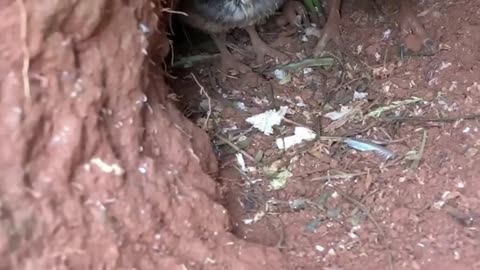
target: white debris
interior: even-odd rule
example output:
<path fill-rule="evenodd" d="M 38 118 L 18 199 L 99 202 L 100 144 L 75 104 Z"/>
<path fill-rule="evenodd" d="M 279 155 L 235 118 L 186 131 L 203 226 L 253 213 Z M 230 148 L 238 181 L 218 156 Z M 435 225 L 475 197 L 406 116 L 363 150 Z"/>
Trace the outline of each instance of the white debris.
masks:
<path fill-rule="evenodd" d="M 254 97 L 253 100 L 256 104 L 261 105 L 265 104 L 269 104 L 269 102 L 266 97 L 264 97 L 261 99 L 257 97 Z"/>
<path fill-rule="evenodd" d="M 247 122 L 251 124 L 262 132 L 266 135 L 270 135 L 274 133 L 272 127 L 275 125 L 279 125 L 283 119 L 288 110 L 288 106 L 283 106 L 277 111 L 273 110 L 269 110 L 263 113 L 252 116 L 246 119 Z"/>
<path fill-rule="evenodd" d="M 443 62 L 443 60 L 439 68 L 437 69 L 440 71 L 445 69 L 451 66 L 453 64 L 449 62 Z"/>
<path fill-rule="evenodd" d="M 354 101 L 358 100 L 362 100 L 366 98 L 368 95 L 368 93 L 366 92 L 362 93 L 364 92 L 360 92 L 354 91 L 353 99 Z"/>
<path fill-rule="evenodd" d="M 383 36 L 382 40 L 384 40 L 389 39 L 390 35 L 391 35 L 392 31 L 391 29 L 387 29 L 384 33 L 383 31 Z"/>
<path fill-rule="evenodd" d="M 300 96 L 295 96 L 296 106 L 301 107 L 305 107 L 307 106 L 303 100 Z"/>
<path fill-rule="evenodd" d="M 305 30 L 305 35 L 308 36 L 314 36 L 318 38 L 319 38 L 321 37 L 321 33 L 319 29 L 313 26 L 311 27 L 307 27 Z"/>
<path fill-rule="evenodd" d="M 460 196 L 460 193 L 456 191 L 450 192 L 452 191 L 446 191 L 442 193 L 441 199 L 438 200 L 433 203 L 433 207 L 437 209 L 441 209 L 446 203 L 447 201 L 455 198 Z"/>
<path fill-rule="evenodd" d="M 260 211 L 255 214 L 253 218 L 249 219 L 244 219 L 243 222 L 244 224 L 249 225 L 253 224 L 257 222 L 262 219 L 265 215 L 265 213 L 264 211 Z"/>
<path fill-rule="evenodd" d="M 275 77 L 279 80 L 279 84 L 282 85 L 289 83 L 291 80 L 291 76 L 285 70 L 277 69 L 273 71 L 275 72 L 274 73 Z"/>
<path fill-rule="evenodd" d="M 358 235 L 357 235 L 353 232 L 349 232 L 348 234 L 351 239 L 358 239 L 359 238 Z"/>
<path fill-rule="evenodd" d="M 303 127 L 296 127 L 295 130 L 294 135 L 285 137 L 283 138 L 278 138 L 276 141 L 277 147 L 280 149 L 287 149 L 294 145 L 301 143 L 303 140 L 308 141 L 315 139 L 316 135 L 316 133 L 310 129 Z"/>
<path fill-rule="evenodd" d="M 454 185 L 458 188 L 461 189 L 465 188 L 465 182 L 461 181 L 463 180 L 458 179 L 456 184 Z"/>
<path fill-rule="evenodd" d="M 242 154 L 241 153 L 237 153 L 236 155 L 237 161 L 239 165 L 242 170 L 242 171 L 246 172 L 247 170 L 244 158 Z"/>
<path fill-rule="evenodd" d="M 150 30 L 147 26 L 143 24 L 139 24 L 139 30 L 143 33 L 149 33 L 150 31 Z"/>
<path fill-rule="evenodd" d="M 106 173 L 112 173 L 116 175 L 121 175 L 125 172 L 124 171 L 118 164 L 109 164 L 105 162 L 99 158 L 93 158 L 90 162 L 95 165 L 101 170 Z"/>
<path fill-rule="evenodd" d="M 473 90 L 474 91 L 480 91 L 480 84 L 479 84 L 476 82 L 474 82 L 471 86 L 467 87 L 467 91 L 469 91 L 469 92 Z"/>
<path fill-rule="evenodd" d="M 332 120 L 338 120 L 342 118 L 352 110 L 353 109 L 349 106 L 342 106 L 340 110 L 341 111 L 336 111 L 330 112 L 324 115 L 324 117 L 326 117 Z"/>
<path fill-rule="evenodd" d="M 146 164 L 143 164 L 138 167 L 138 171 L 143 174 L 146 174 L 147 173 L 147 169 Z"/>
<path fill-rule="evenodd" d="M 284 188 L 287 183 L 288 179 L 294 175 L 289 171 L 285 169 L 285 170 L 280 171 L 275 177 L 276 178 L 272 179 L 270 185 L 273 190 L 279 190 Z"/>
<path fill-rule="evenodd" d="M 309 67 L 308 68 L 304 68 L 303 70 L 303 74 L 308 74 L 314 71 L 313 70 L 313 69 Z"/>
<path fill-rule="evenodd" d="M 278 69 L 275 69 L 274 73 L 275 77 L 279 80 L 283 80 L 287 75 L 286 71 Z"/>
<path fill-rule="evenodd" d="M 357 55 L 360 55 L 363 50 L 363 46 L 362 45 L 358 45 L 357 48 L 357 53 L 356 51 Z"/>
<path fill-rule="evenodd" d="M 454 260 L 458 260 L 457 261 L 461 259 L 461 256 L 459 251 L 455 250 L 453 253 L 454 257 Z"/>
<path fill-rule="evenodd" d="M 236 102 L 235 105 L 237 108 L 243 111 L 247 111 L 247 110 L 246 106 L 244 102 Z"/>
<path fill-rule="evenodd" d="M 333 256 L 337 255 L 336 254 L 335 250 L 332 248 L 330 250 L 329 248 L 328 255 Z"/>

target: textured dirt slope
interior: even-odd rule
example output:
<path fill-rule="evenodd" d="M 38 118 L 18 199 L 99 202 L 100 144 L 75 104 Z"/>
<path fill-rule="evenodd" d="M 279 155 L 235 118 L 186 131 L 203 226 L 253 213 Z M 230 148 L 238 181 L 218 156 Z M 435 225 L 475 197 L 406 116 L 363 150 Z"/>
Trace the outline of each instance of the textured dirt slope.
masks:
<path fill-rule="evenodd" d="M 168 48 L 162 28 L 155 25 L 164 14 L 158 4 L 148 1 L 73 0 L 11 1 L 0 3 L 1 60 L 0 122 L 0 269 L 194 269 L 281 269 L 282 259 L 276 251 L 240 241 L 228 232 L 229 226 L 228 215 L 222 206 L 215 202 L 217 195 L 216 184 L 208 174 L 215 175 L 217 168 L 207 136 L 187 121 L 166 99 L 167 89 L 160 75 L 161 71 L 149 66 L 148 51 L 165 56 Z M 24 51 L 25 40 L 21 39 L 22 26 L 28 26 L 28 47 Z M 22 69 L 27 62 L 28 70 L 22 74 Z"/>

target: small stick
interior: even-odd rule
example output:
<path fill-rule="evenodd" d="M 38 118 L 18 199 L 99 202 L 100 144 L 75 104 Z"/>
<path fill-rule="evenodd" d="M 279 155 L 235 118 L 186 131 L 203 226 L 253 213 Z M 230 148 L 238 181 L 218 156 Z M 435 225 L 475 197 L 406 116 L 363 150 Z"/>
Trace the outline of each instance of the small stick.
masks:
<path fill-rule="evenodd" d="M 250 154 L 249 154 L 245 151 L 241 149 L 236 145 L 232 142 L 220 135 L 216 134 L 215 136 L 238 152 L 242 153 L 243 155 L 253 162 L 256 163 L 255 157 L 254 159 Z"/>
<path fill-rule="evenodd" d="M 341 84 L 330 91 L 334 92 L 338 91 L 340 89 L 349 85 L 353 83 L 364 79 L 363 77 L 359 77 L 361 78 L 356 78 L 349 81 L 345 83 Z"/>
<path fill-rule="evenodd" d="M 285 117 L 284 116 L 283 120 L 288 123 L 298 126 L 306 128 L 311 129 L 311 128 L 307 126 L 297 122 L 289 119 Z"/>

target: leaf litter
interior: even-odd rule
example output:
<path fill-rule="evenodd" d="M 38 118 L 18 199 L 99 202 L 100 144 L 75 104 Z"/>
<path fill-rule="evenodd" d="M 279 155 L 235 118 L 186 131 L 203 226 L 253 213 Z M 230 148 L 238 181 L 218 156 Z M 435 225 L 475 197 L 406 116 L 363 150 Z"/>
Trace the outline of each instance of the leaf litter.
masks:
<path fill-rule="evenodd" d="M 305 227 L 305 231 L 315 232 L 325 219 L 345 219 L 352 227 L 357 228 L 364 222 L 365 216 L 373 222 L 383 236 L 382 230 L 364 203 L 370 193 L 364 193 L 365 198 L 355 199 L 337 186 L 347 183 L 367 182 L 362 184 L 367 192 L 377 185 L 376 178 L 385 169 L 374 166 L 379 162 L 362 156 L 361 152 L 372 152 L 388 161 L 400 155 L 410 162 L 410 168 L 417 168 L 426 148 L 426 130 L 419 146 L 415 150 L 407 149 L 403 146 L 390 147 L 388 141 L 393 141 L 395 136 L 394 125 L 416 122 L 441 122 L 442 119 L 423 118 L 416 116 L 427 112 L 411 112 L 409 105 L 428 104 L 428 101 L 415 97 L 388 102 L 371 110 L 371 100 L 376 98 L 370 89 L 358 91 L 352 84 L 343 82 L 345 78 L 352 79 L 354 67 L 347 63 L 335 90 L 348 90 L 349 102 L 338 104 L 326 97 L 323 106 L 313 106 L 311 96 L 305 96 L 303 92 L 308 86 L 299 84 L 303 81 L 296 77 L 316 73 L 315 67 L 334 68 L 333 58 L 320 60 L 308 59 L 275 68 L 273 93 L 267 97 L 253 96 L 248 104 L 254 104 L 257 113 L 249 113 L 252 107 L 247 108 L 245 100 L 236 102 L 235 106 L 244 116 L 245 121 L 254 131 L 240 139 L 231 137 L 228 133 L 245 128 L 239 121 L 233 129 L 224 129 L 220 141 L 227 145 L 236 156 L 238 166 L 251 179 L 255 179 L 255 183 L 249 185 L 263 185 L 268 187 L 264 192 L 271 200 L 276 194 L 269 191 L 286 190 L 290 195 L 295 182 L 306 181 L 323 185 L 324 189 L 315 191 L 307 197 L 301 196 L 291 198 L 286 202 L 291 211 L 310 211 L 314 209 L 316 214 Z M 305 173 L 307 155 L 313 163 L 326 163 L 336 169 L 324 171 L 320 170 L 311 174 Z M 326 200 L 344 198 L 355 207 L 350 213 L 343 205 L 327 206 Z M 267 216 L 273 208 L 267 207 L 257 212 L 252 218 L 245 219 L 245 223 L 252 224 Z M 324 191 L 332 187 L 336 191 L 330 194 L 323 203 L 320 198 Z M 387 66 L 382 69 L 382 74 L 372 69 L 374 77 L 384 76 L 391 67 Z M 320 141 L 324 142 L 319 150 L 312 149 Z M 457 119 L 479 119 L 477 115 Z M 392 160 L 390 167 L 403 165 Z M 296 121 L 287 121 L 285 117 L 288 112 L 288 118 Z M 323 108 L 330 108 L 329 112 L 325 112 Z M 388 142 L 383 145 L 377 141 Z M 237 93 L 241 93 L 240 89 L 236 89 Z M 352 148 L 357 151 L 347 151 Z"/>

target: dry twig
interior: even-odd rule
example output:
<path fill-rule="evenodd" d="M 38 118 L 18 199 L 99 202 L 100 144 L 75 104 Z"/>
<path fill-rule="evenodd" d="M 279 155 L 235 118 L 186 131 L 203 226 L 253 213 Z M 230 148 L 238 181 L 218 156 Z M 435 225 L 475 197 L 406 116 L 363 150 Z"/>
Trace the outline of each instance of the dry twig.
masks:
<path fill-rule="evenodd" d="M 253 157 L 245 151 L 241 149 L 236 145 L 232 142 L 220 135 L 216 134 L 215 136 L 222 141 L 227 144 L 231 147 L 238 152 L 242 153 L 243 155 L 253 162 L 256 163 L 256 161 L 254 157 Z"/>
<path fill-rule="evenodd" d="M 412 122 L 416 122 L 414 121 L 423 122 L 453 122 L 465 120 L 480 120 L 480 113 L 475 113 L 477 114 L 460 115 L 462 116 L 452 117 L 431 118 L 423 117 L 418 117 L 414 116 L 408 117 L 380 117 L 379 120 L 386 121 L 391 121 Z"/>

